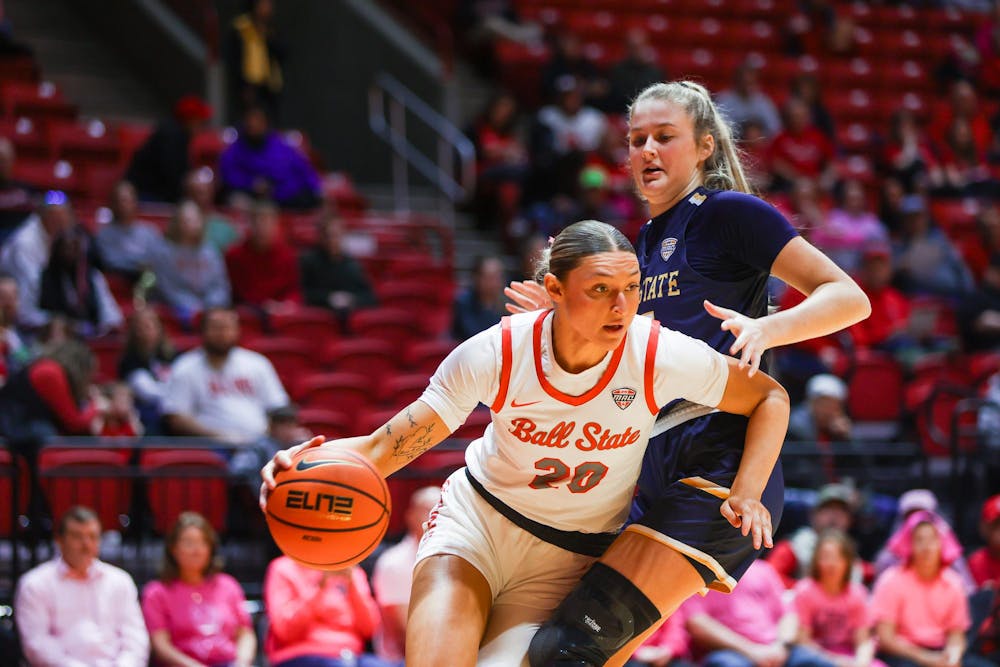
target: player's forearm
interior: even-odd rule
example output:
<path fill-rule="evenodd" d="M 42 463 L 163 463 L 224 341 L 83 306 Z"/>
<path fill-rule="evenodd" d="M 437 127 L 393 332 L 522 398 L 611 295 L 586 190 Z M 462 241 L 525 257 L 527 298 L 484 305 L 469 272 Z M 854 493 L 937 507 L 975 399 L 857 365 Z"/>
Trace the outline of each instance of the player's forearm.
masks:
<path fill-rule="evenodd" d="M 749 416 L 742 458 L 730 492 L 737 496 L 760 499 L 780 453 L 787 429 L 790 410 L 788 396 L 783 388 L 775 383 Z"/>
<path fill-rule="evenodd" d="M 350 448 L 364 455 L 371 460 L 379 472 L 385 477 L 400 469 L 419 456 L 439 443 L 450 434 L 449 430 L 433 410 L 426 404 L 418 400 L 409 405 L 398 413 L 384 425 L 368 436 L 340 441 Z"/>
<path fill-rule="evenodd" d="M 854 282 L 845 276 L 843 280 L 823 283 L 810 293 L 805 300 L 791 308 L 777 312 L 764 318 L 767 323 L 770 347 L 787 345 L 827 335 L 841 330 L 867 318 L 871 312 L 871 306 L 868 298 Z"/>

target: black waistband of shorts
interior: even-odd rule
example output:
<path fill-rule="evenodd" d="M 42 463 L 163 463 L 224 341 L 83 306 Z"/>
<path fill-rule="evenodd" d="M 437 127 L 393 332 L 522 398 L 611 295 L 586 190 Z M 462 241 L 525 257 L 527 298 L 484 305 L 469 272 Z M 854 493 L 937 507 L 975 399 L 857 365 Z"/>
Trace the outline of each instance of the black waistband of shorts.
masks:
<path fill-rule="evenodd" d="M 483 487 L 466 468 L 466 475 L 471 485 L 482 498 L 503 516 L 519 527 L 542 540 L 563 549 L 586 556 L 599 557 L 604 553 L 617 536 L 617 533 L 589 533 L 559 530 L 526 517 L 506 504 Z"/>

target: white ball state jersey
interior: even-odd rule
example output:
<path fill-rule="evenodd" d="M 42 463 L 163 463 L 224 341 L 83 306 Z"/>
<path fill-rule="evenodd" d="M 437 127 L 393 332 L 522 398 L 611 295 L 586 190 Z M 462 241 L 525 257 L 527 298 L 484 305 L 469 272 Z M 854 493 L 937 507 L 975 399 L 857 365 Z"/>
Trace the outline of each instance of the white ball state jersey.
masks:
<path fill-rule="evenodd" d="M 490 406 L 493 417 L 482 438 L 472 441 L 466 453 L 467 470 L 486 490 L 525 517 L 559 530 L 595 533 L 618 530 L 626 518 L 648 438 L 659 408 L 677 397 L 715 407 L 721 399 L 729 376 L 725 359 L 702 342 L 664 328 L 649 318 L 635 317 L 622 343 L 596 367 L 575 375 L 560 369 L 551 354 L 551 311 L 513 315 L 460 345 L 440 366 L 422 398 L 453 431 L 480 402 Z"/>

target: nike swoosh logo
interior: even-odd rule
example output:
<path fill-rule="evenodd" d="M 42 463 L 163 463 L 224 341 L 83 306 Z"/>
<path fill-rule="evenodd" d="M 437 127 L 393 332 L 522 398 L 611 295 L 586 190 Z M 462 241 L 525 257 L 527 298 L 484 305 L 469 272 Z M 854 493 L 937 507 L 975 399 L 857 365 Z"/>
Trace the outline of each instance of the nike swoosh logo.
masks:
<path fill-rule="evenodd" d="M 542 402 L 540 401 L 535 401 L 523 403 L 516 403 L 516 399 L 512 399 L 511 404 L 510 402 L 510 407 L 515 408 L 528 406 L 537 404 Z"/>
<path fill-rule="evenodd" d="M 316 460 L 310 461 L 300 460 L 295 469 L 299 471 L 305 471 L 321 465 L 333 463 L 340 463 L 344 461 L 332 460 Z"/>

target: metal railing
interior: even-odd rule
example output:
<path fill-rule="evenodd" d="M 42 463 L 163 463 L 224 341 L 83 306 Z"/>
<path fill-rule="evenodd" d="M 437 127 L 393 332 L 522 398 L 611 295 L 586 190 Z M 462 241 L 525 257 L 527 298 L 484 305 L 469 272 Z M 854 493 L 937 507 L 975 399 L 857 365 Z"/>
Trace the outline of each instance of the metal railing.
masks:
<path fill-rule="evenodd" d="M 393 156 L 393 188 L 396 211 L 401 213 L 409 211 L 409 169 L 413 168 L 433 185 L 443 196 L 441 211 L 443 219 L 450 224 L 453 220 L 453 205 L 470 197 L 475 187 L 475 149 L 473 143 L 450 121 L 389 73 L 379 73 L 369 88 L 369 127 L 392 148 Z M 407 120 L 410 116 L 420 121 L 435 136 L 436 154 L 432 157 L 420 150 L 408 137 Z M 459 166 L 456 172 L 456 156 Z"/>

